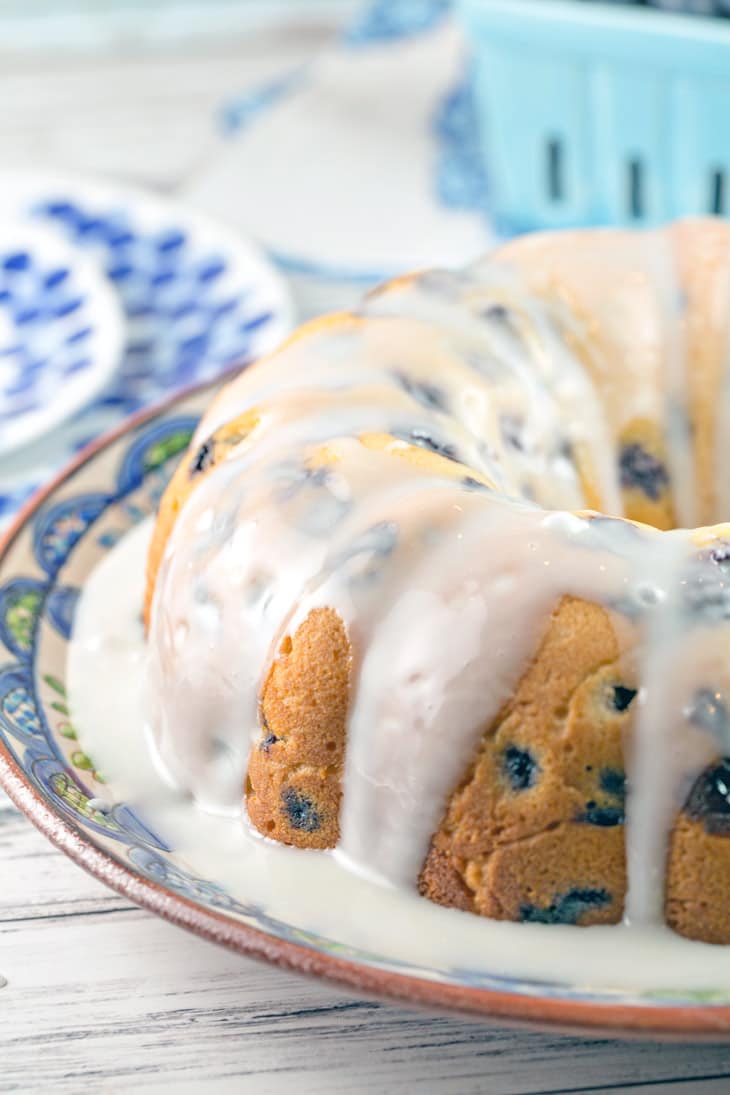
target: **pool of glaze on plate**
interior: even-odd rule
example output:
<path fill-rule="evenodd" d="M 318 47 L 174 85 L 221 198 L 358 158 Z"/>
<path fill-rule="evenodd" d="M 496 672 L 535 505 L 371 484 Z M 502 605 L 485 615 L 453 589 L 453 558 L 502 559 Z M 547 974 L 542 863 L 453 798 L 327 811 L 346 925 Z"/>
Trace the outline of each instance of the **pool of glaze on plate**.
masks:
<path fill-rule="evenodd" d="M 134 530 L 101 561 L 86 582 L 77 611 L 68 667 L 70 704 L 81 741 L 107 779 L 105 793 L 109 802 L 125 801 L 174 848 L 172 859 L 202 879 L 217 883 L 236 899 L 262 908 L 270 915 L 294 927 L 383 958 L 415 965 L 414 974 L 452 969 L 601 990 L 720 990 L 730 985 L 730 949 L 688 941 L 663 928 L 578 927 L 494 922 L 432 904 L 411 891 L 387 886 L 350 871 L 330 853 L 289 848 L 260 838 L 241 817 L 205 813 L 169 785 L 153 763 L 147 741 L 143 687 L 144 643 L 140 619 L 149 523 Z"/>

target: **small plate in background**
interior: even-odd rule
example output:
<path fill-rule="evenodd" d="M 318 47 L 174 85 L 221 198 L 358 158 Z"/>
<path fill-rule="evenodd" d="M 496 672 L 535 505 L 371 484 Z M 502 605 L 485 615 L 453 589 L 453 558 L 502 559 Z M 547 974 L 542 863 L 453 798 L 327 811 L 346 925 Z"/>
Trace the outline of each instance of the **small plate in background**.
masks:
<path fill-rule="evenodd" d="M 0 454 L 31 444 L 86 405 L 107 385 L 120 361 L 123 342 L 123 324 L 118 298 L 95 263 L 59 239 L 57 233 L 18 222 L 0 223 Z"/>
<path fill-rule="evenodd" d="M 86 444 L 136 410 L 182 388 L 215 378 L 236 365 L 245 365 L 274 348 L 290 330 L 293 315 L 288 289 L 258 248 L 236 230 L 172 200 L 136 188 L 69 174 L 37 172 L 0 172 L 0 207 L 8 218 L 35 226 L 95 265 L 116 298 L 123 317 L 123 345 L 118 369 L 97 399 L 61 429 L 48 434 L 32 448 L 3 461 L 0 483 L 0 526 L 33 491 L 45 483 Z"/>

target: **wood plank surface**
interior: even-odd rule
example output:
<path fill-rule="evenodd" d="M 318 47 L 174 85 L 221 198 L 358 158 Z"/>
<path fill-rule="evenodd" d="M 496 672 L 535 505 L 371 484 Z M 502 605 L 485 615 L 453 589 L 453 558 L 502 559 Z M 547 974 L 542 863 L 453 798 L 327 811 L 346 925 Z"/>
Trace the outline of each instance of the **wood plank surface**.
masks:
<path fill-rule="evenodd" d="M 507 1030 L 479 1023 L 361 1000 L 336 989 L 244 959 L 178 930 L 115 896 L 56 851 L 5 799 L 0 798 L 0 974 L 6 983 L 0 991 L 0 1091 L 118 1092 L 162 1090 L 286 1093 L 432 1092 L 447 1095 L 484 1091 L 500 1095 L 667 1090 L 680 1094 L 730 1091 L 730 1064 L 726 1047 L 619 1042 Z"/>

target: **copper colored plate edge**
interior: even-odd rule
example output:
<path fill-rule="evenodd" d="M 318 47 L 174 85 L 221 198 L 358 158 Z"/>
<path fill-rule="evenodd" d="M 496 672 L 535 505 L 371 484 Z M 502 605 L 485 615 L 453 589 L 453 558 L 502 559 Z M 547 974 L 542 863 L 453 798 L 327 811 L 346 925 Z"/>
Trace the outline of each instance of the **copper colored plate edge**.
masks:
<path fill-rule="evenodd" d="M 583 1002 L 531 994 L 511 993 L 432 981 L 370 967 L 275 937 L 212 910 L 205 909 L 147 879 L 142 878 L 109 853 L 100 850 L 70 822 L 55 812 L 43 796 L 31 785 L 4 745 L 0 742 L 0 785 L 18 809 L 58 848 L 82 868 L 122 896 L 178 926 L 236 952 L 299 973 L 322 978 L 338 986 L 399 1003 L 533 1027 L 548 1027 L 570 1033 L 671 1037 L 691 1036 L 692 1040 L 723 1041 L 730 1039 L 730 1006 L 625 1004 Z M 64 470 L 24 505 L 6 532 L 0 538 L 0 564 L 17 535 L 46 500 L 94 456 L 133 429 L 170 411 L 179 403 L 216 385 L 208 383 L 189 388 L 132 416 L 85 448 Z"/>

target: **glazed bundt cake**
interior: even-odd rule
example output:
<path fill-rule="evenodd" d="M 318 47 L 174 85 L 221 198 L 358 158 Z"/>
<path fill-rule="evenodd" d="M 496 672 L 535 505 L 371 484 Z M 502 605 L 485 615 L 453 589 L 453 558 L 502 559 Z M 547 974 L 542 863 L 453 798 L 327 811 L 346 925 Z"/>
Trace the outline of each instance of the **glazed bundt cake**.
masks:
<path fill-rule="evenodd" d="M 239 375 L 213 401 L 162 500 L 149 557 L 146 613 L 153 729 L 159 755 L 174 779 L 208 809 L 241 809 L 262 836 L 303 848 L 331 849 L 349 865 L 395 885 L 415 886 L 430 900 L 492 918 L 570 924 L 666 922 L 682 935 L 713 942 L 730 942 L 730 646 L 730 526 L 710 525 L 730 513 L 730 482 L 723 461 L 730 448 L 730 225 L 711 220 L 683 222 L 657 232 L 590 231 L 528 236 L 463 272 L 430 271 L 394 281 L 370 295 L 358 310 L 309 323 L 272 356 Z"/>

